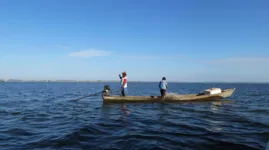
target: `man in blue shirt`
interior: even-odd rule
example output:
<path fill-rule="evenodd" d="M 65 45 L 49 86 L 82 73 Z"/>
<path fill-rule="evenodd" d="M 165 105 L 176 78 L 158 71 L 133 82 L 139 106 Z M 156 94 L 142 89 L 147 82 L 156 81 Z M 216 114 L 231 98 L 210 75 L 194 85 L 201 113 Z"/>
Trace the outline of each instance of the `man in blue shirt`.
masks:
<path fill-rule="evenodd" d="M 168 85 L 166 81 L 166 78 L 164 77 L 163 76 L 162 81 L 159 82 L 159 86 L 161 94 L 161 98 L 162 97 L 166 96 L 166 91 L 168 87 Z"/>

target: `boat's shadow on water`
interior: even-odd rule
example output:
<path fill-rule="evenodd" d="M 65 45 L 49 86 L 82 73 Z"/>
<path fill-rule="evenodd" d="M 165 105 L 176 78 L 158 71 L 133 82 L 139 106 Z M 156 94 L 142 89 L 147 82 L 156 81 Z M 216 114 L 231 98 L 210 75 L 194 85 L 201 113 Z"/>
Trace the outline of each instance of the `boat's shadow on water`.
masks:
<path fill-rule="evenodd" d="M 132 104 L 152 104 L 156 103 L 165 104 L 183 104 L 181 103 L 188 104 L 200 104 L 217 103 L 215 104 L 219 103 L 220 105 L 224 103 L 230 103 L 233 101 L 229 99 L 230 100 L 212 100 L 196 101 L 177 101 L 179 102 L 173 101 L 169 102 L 163 101 L 153 101 L 137 102 L 133 101 L 127 102 L 129 101 L 125 102 L 104 102 L 103 100 L 103 106 L 116 105 L 123 104 L 121 105 Z"/>
<path fill-rule="evenodd" d="M 131 110 L 128 107 L 128 105 L 123 103 L 109 104 L 105 103 L 107 104 L 103 104 L 101 110 L 101 118 L 107 120 L 107 119 L 110 120 L 110 119 L 123 120 L 128 116 L 131 114 Z M 118 112 L 119 110 L 121 113 L 120 118 L 115 118 L 112 116 L 118 115 L 118 114 L 114 112 Z"/>
<path fill-rule="evenodd" d="M 164 117 L 166 109 L 171 107 L 170 103 L 171 104 L 186 104 L 199 105 L 203 105 L 208 104 L 212 105 L 212 111 L 216 111 L 216 106 L 220 106 L 224 104 L 231 103 L 232 103 L 232 100 L 218 100 L 212 101 L 193 101 L 175 102 L 112 102 L 114 103 L 108 102 L 103 102 L 102 110 L 103 114 L 102 112 L 104 118 L 109 118 L 110 114 L 110 113 L 114 111 L 113 109 L 119 109 L 117 110 L 121 111 L 121 115 L 120 120 L 124 120 L 125 119 L 132 113 L 132 108 L 133 110 L 136 106 L 145 105 L 155 105 L 155 104 L 159 105 L 161 111 L 164 112 L 163 115 L 160 116 L 160 119 Z"/>

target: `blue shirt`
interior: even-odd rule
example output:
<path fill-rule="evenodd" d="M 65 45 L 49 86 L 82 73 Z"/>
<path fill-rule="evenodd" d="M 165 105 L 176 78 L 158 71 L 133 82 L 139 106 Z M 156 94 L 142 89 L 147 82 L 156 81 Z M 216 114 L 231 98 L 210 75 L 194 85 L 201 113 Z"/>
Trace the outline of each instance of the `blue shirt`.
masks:
<path fill-rule="evenodd" d="M 167 89 L 168 84 L 167 83 L 165 80 L 163 80 L 159 82 L 159 88 L 162 89 Z"/>

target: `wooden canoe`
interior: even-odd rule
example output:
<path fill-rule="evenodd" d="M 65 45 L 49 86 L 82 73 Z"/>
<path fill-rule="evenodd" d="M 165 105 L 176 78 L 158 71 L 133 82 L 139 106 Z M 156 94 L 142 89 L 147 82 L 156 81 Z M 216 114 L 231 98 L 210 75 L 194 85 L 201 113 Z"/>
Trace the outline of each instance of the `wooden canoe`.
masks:
<path fill-rule="evenodd" d="M 221 100 L 221 99 L 230 97 L 234 92 L 235 90 L 235 88 L 230 89 L 222 90 L 222 92 L 218 94 L 207 95 L 201 94 L 193 94 L 175 95 L 169 95 L 163 98 L 162 98 L 159 96 L 112 96 L 102 96 L 104 102 L 159 102 L 164 102 L 164 101 L 169 102 L 173 102 L 192 101 L 204 101 L 217 100 Z"/>

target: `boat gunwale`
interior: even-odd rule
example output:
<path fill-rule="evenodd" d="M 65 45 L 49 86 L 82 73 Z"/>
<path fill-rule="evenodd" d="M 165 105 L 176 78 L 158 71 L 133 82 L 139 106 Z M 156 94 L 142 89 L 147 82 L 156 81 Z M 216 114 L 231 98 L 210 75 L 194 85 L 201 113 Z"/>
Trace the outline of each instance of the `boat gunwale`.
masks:
<path fill-rule="evenodd" d="M 234 92 L 236 88 L 232 88 L 228 89 L 222 90 L 222 92 L 217 94 L 207 95 L 199 95 L 199 93 L 197 94 L 183 94 L 168 96 L 162 98 L 159 96 L 123 96 L 112 96 L 114 95 L 108 96 L 102 96 L 104 102 L 155 102 L 155 101 L 159 102 L 164 101 L 168 102 L 185 101 L 205 101 L 216 100 L 226 98 L 231 96 Z"/>

